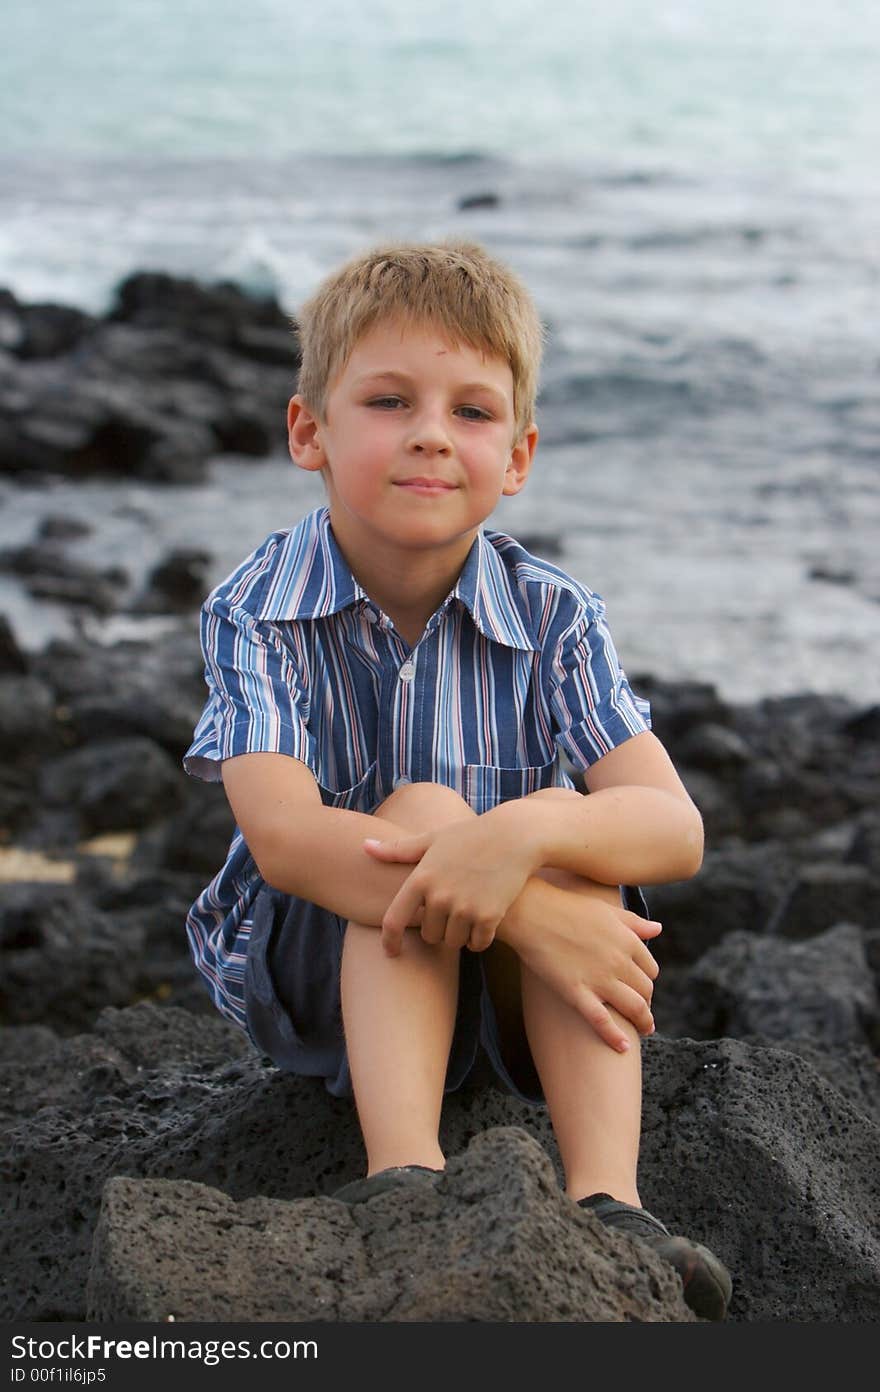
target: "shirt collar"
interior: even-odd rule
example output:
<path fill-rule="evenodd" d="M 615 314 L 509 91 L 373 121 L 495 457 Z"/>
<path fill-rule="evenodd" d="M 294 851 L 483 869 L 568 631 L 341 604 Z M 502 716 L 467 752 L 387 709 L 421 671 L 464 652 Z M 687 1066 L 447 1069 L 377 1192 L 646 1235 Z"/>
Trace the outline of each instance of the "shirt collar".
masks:
<path fill-rule="evenodd" d="M 282 537 L 266 587 L 254 605 L 254 617 L 277 621 L 328 617 L 369 598 L 352 574 L 337 544 L 330 525 L 329 508 L 316 509 Z M 456 598 L 468 609 L 478 629 L 488 638 L 514 648 L 533 652 L 538 647 L 525 628 L 518 606 L 518 590 L 497 550 L 481 531 L 477 536 L 447 603 Z"/>
<path fill-rule="evenodd" d="M 471 549 L 457 583 L 452 592 L 468 609 L 478 629 L 486 636 L 506 646 L 527 651 L 538 651 L 538 645 L 528 633 L 521 617 L 519 605 L 520 596 L 514 580 L 498 551 L 481 530 Z"/>

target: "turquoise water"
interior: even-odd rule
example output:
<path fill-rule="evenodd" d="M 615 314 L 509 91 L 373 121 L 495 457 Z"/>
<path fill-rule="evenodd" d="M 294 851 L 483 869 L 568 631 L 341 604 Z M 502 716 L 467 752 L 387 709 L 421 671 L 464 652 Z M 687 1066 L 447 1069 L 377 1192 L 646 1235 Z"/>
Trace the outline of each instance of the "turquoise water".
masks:
<path fill-rule="evenodd" d="M 273 292 L 291 312 L 340 259 L 381 238 L 476 237 L 511 262 L 531 286 L 550 334 L 540 414 L 540 464 L 521 507 L 501 510 L 500 525 L 557 536 L 566 568 L 605 595 L 628 667 L 713 681 L 735 698 L 814 688 L 879 700 L 880 590 L 880 178 L 880 7 L 875 0 L 559 0 L 539 6 L 532 0 L 332 0 L 309 8 L 287 0 L 41 0 L 6 0 L 0 49 L 0 282 L 22 297 L 106 309 L 122 276 L 145 267 Z M 130 566 L 134 580 L 172 544 L 194 543 L 212 552 L 215 579 L 278 522 L 279 496 L 293 519 L 312 502 L 280 460 L 264 464 L 257 489 L 234 460 L 191 496 L 129 484 L 50 484 L 39 494 L 0 480 L 0 545 L 28 539 L 47 510 L 99 518 L 81 553 Z M 0 577 L 0 594 L 25 642 L 37 643 L 65 621 Z"/>
<path fill-rule="evenodd" d="M 689 169 L 723 161 L 737 168 L 775 168 L 817 176 L 849 177 L 873 169 L 880 127 L 877 85 L 880 56 L 880 6 L 864 0 L 569 0 L 536 5 L 533 0 L 427 0 L 325 0 L 313 7 L 284 0 L 128 0 L 13 0 L 4 7 L 4 40 L 0 56 L 0 121 L 7 153 L 108 157 L 276 157 L 299 153 L 489 153 L 533 159 L 627 161 Z"/>

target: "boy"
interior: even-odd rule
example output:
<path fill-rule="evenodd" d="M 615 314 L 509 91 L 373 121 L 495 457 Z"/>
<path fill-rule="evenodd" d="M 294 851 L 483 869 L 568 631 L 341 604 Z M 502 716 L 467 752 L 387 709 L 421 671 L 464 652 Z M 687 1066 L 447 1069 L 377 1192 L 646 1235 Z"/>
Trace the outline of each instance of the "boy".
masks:
<path fill-rule="evenodd" d="M 325 280 L 300 316 L 302 373 L 288 412 L 289 449 L 297 467 L 323 475 L 328 503 L 292 529 L 275 533 L 205 601 L 202 634 L 210 696 L 184 764 L 190 774 L 222 781 L 238 825 L 226 864 L 192 908 L 187 927 L 194 958 L 217 1004 L 281 1068 L 322 1078 L 335 1096 L 353 1093 L 367 1154 L 367 1177 L 342 1188 L 336 1197 L 358 1203 L 393 1185 L 436 1183 L 445 1161 L 437 1139 L 443 1094 L 462 1085 L 481 1041 L 499 1077 L 517 1096 L 548 1106 L 571 1197 L 606 1223 L 652 1243 L 680 1272 L 689 1304 L 707 1318 L 722 1318 L 730 1295 L 730 1279 L 717 1257 L 668 1231 L 640 1206 L 636 1178 L 641 1098 L 639 1037 L 654 1030 L 650 1004 L 657 966 L 646 945 L 661 928 L 624 905 L 620 887 L 689 878 L 702 863 L 702 821 L 620 668 L 598 597 L 506 536 L 480 529 L 502 495 L 516 495 L 526 482 L 538 437 L 533 417 L 542 330 L 530 295 L 512 273 L 475 244 L 378 247 Z M 579 794 L 560 764 L 560 751 L 584 774 L 589 796 Z"/>

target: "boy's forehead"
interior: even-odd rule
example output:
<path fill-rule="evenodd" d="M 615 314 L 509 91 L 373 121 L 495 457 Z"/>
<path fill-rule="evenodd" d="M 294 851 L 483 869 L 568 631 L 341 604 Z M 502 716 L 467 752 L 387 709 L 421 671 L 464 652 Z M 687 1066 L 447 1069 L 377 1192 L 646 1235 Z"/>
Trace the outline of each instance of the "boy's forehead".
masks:
<path fill-rule="evenodd" d="M 383 370 L 383 364 L 389 371 L 405 369 L 407 362 L 423 356 L 440 360 L 457 357 L 471 361 L 478 359 L 482 367 L 512 375 L 509 363 L 486 343 L 475 343 L 452 334 L 447 327 L 430 320 L 403 321 L 398 318 L 385 318 L 372 322 L 354 342 L 345 361 L 338 364 L 337 377 L 350 366 L 360 375 L 361 371 Z"/>

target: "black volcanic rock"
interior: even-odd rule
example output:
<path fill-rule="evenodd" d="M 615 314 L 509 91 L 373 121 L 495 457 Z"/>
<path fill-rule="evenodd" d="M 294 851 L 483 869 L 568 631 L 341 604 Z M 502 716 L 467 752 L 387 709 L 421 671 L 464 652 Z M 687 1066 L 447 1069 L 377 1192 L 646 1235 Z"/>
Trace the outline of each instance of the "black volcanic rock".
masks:
<path fill-rule="evenodd" d="M 20 304 L 8 290 L 0 290 L 0 345 L 23 359 L 54 357 L 72 350 L 95 322 L 92 316 L 74 307 L 50 303 Z"/>
<path fill-rule="evenodd" d="M 768 927 L 770 932 L 787 937 L 808 938 L 841 921 L 853 922 L 869 927 L 880 925 L 880 910 L 878 906 L 879 881 L 865 865 L 835 861 L 818 862 L 803 866 L 789 886 Z"/>
<path fill-rule="evenodd" d="M 7 292 L 0 304 L 0 336 L 7 347 L 0 387 L 0 468 L 11 475 L 111 475 L 173 483 L 200 481 L 211 456 L 230 451 L 258 455 L 285 444 L 284 417 L 299 366 L 293 324 L 274 301 L 251 298 L 232 285 L 202 286 L 193 281 L 148 273 L 131 277 L 119 289 L 115 310 L 101 320 L 56 311 L 57 307 L 21 307 Z"/>
<path fill-rule="evenodd" d="M 45 540 L 0 552 L 0 569 L 19 576 L 28 590 L 35 597 L 107 614 L 120 606 L 128 579 L 126 572 L 118 567 L 97 568 L 70 556 L 56 540 Z"/>
<path fill-rule="evenodd" d="M 538 1143 L 519 1127 L 492 1128 L 471 1141 L 465 1152 L 451 1160 L 440 1184 L 379 1196 L 356 1209 L 332 1199 L 309 1198 L 291 1201 L 253 1198 L 236 1203 L 220 1191 L 186 1181 L 111 1179 L 105 1187 L 89 1273 L 87 1317 L 92 1320 L 213 1320 L 223 1308 L 236 1310 L 236 1318 L 259 1321 L 463 1321 L 694 1322 L 674 1270 L 648 1249 L 607 1228 L 568 1200 L 557 1186 L 552 1163 Z"/>
<path fill-rule="evenodd" d="M 184 613 L 197 611 L 208 591 L 207 572 L 211 560 L 209 553 L 199 549 L 189 548 L 178 548 L 169 553 L 149 574 L 145 591 L 136 601 L 133 607 L 137 612 L 164 613 Z"/>
<path fill-rule="evenodd" d="M 55 703 L 51 689 L 36 676 L 14 674 L 0 675 L 0 753 L 5 757 L 12 755 L 19 757 L 26 751 L 40 750 L 47 753 L 57 746 Z"/>
<path fill-rule="evenodd" d="M 139 735 L 111 740 L 95 741 L 81 748 L 59 756 L 42 766 L 39 791 L 46 804 L 73 808 L 78 815 L 84 835 L 135 828 L 156 820 L 180 803 L 179 770 L 169 755 L 153 741 Z"/>
<path fill-rule="evenodd" d="M 162 746 L 177 763 L 188 746 L 205 698 L 203 667 L 198 644 L 196 622 L 167 633 L 150 644 L 122 641 L 104 649 L 57 641 L 32 659 L 34 673 L 51 686 L 64 710 L 72 735 L 79 743 L 141 735 Z"/>
<path fill-rule="evenodd" d="M 8 619 L 5 614 L 0 614 L 0 673 L 6 675 L 11 673 L 20 674 L 26 673 L 28 669 L 27 659 L 16 639 Z"/>
<path fill-rule="evenodd" d="M 0 1019 L 5 1026 L 51 1021 L 54 1027 L 67 1031 L 89 1027 L 100 1010 L 109 1004 L 128 1005 L 133 999 L 146 946 L 144 924 L 128 925 L 101 912 L 72 887 L 22 882 L 4 886 L 0 918 Z"/>
<path fill-rule="evenodd" d="M 0 1112 L 4 1134 L 3 1304 L 8 1318 L 83 1319 L 94 1228 L 104 1194 L 106 1220 L 92 1270 L 94 1310 L 157 1309 L 156 1283 L 188 1275 L 164 1240 L 172 1222 L 202 1252 L 219 1252 L 224 1223 L 253 1230 L 250 1214 L 290 1229 L 291 1215 L 272 1206 L 310 1204 L 309 1230 L 324 1245 L 326 1196 L 363 1167 L 362 1146 L 352 1105 L 329 1097 L 319 1082 L 283 1076 L 260 1060 L 241 1033 L 221 1020 L 190 960 L 184 929 L 187 908 L 222 863 L 234 823 L 221 786 L 186 779 L 180 763 L 206 696 L 193 613 L 147 644 L 62 642 L 27 656 L 0 629 L 1 869 L 19 848 L 66 855 L 76 874 L 75 884 L 0 884 Z M 641 1184 L 644 1201 L 673 1227 L 708 1241 L 733 1269 L 732 1321 L 871 1321 L 880 1312 L 880 1233 L 877 1229 L 878 1047 L 880 824 L 876 801 L 880 755 L 871 715 L 835 698 L 808 697 L 728 707 L 709 686 L 649 683 L 658 728 L 705 815 L 708 847 L 702 872 L 690 882 L 647 889 L 650 910 L 665 926 L 653 949 L 662 968 L 654 1003 L 660 1033 L 644 1044 L 645 1102 Z M 446 1100 L 442 1142 L 465 1176 L 474 1158 L 468 1142 L 492 1128 L 519 1128 L 559 1167 L 547 1116 L 498 1091 L 484 1063 L 467 1088 Z M 532 1206 L 529 1221 L 556 1234 L 557 1196 Z M 206 1186 L 202 1216 L 181 1217 L 193 1186 Z M 493 1160 L 486 1173 L 488 1190 L 508 1171 Z M 260 365 L 227 355 L 225 366 L 260 372 Z M 41 537 L 41 547 L 62 547 L 64 534 Z M 335 1308 L 357 1297 L 340 1283 Z M 131 1243 L 138 1234 L 146 1246 L 138 1261 Z M 372 1262 L 372 1236 L 357 1249 Z"/>
<path fill-rule="evenodd" d="M 95 1034 L 57 1041 L 32 1029 L 6 1031 L 0 1095 L 8 1098 L 0 1197 L 7 1215 L 0 1286 L 0 1309 L 6 1319 L 83 1319 L 93 1238 L 106 1182 L 115 1176 L 206 1185 L 235 1201 L 315 1199 L 362 1172 L 363 1156 L 353 1103 L 330 1097 L 318 1081 L 287 1076 L 264 1066 L 222 1022 L 146 1006 L 100 1018 Z M 880 1288 L 880 1184 L 876 1163 L 880 1132 L 868 1108 L 839 1092 L 808 1060 L 789 1051 L 728 1040 L 701 1043 L 654 1038 L 644 1043 L 645 1101 L 641 1186 L 644 1202 L 674 1229 L 706 1241 L 731 1268 L 735 1281 L 731 1320 L 862 1321 L 876 1318 Z M 446 1099 L 441 1137 L 449 1158 L 460 1156 L 474 1137 L 497 1126 L 522 1129 L 548 1154 L 559 1179 L 558 1156 L 546 1116 L 481 1081 Z M 168 1261 L 164 1232 L 137 1272 L 118 1269 L 130 1219 L 117 1207 L 122 1245 L 102 1249 L 102 1302 L 122 1279 L 135 1284 Z M 221 1199 L 211 1199 L 199 1242 L 213 1242 L 210 1225 L 237 1218 Z M 145 1209 L 129 1191 L 125 1203 L 135 1225 L 159 1192 L 146 1190 Z M 489 1167 L 485 1200 L 498 1182 Z"/>
<path fill-rule="evenodd" d="M 237 345 L 248 331 L 274 332 L 283 336 L 288 345 L 287 362 L 293 339 L 292 322 L 272 298 L 251 296 L 232 283 L 224 282 L 209 286 L 188 278 L 181 278 L 155 272 L 136 272 L 120 283 L 109 319 L 147 329 L 173 329 L 225 346 Z"/>
<path fill-rule="evenodd" d="M 877 990 L 866 955 L 864 933 L 854 925 L 842 923 L 802 942 L 736 932 L 729 934 L 694 966 L 688 978 L 688 1016 L 691 1031 L 699 1038 L 763 1036 L 766 1040 L 811 1039 L 830 1048 L 852 1044 L 867 1047 L 880 1042 L 880 1011 Z"/>

